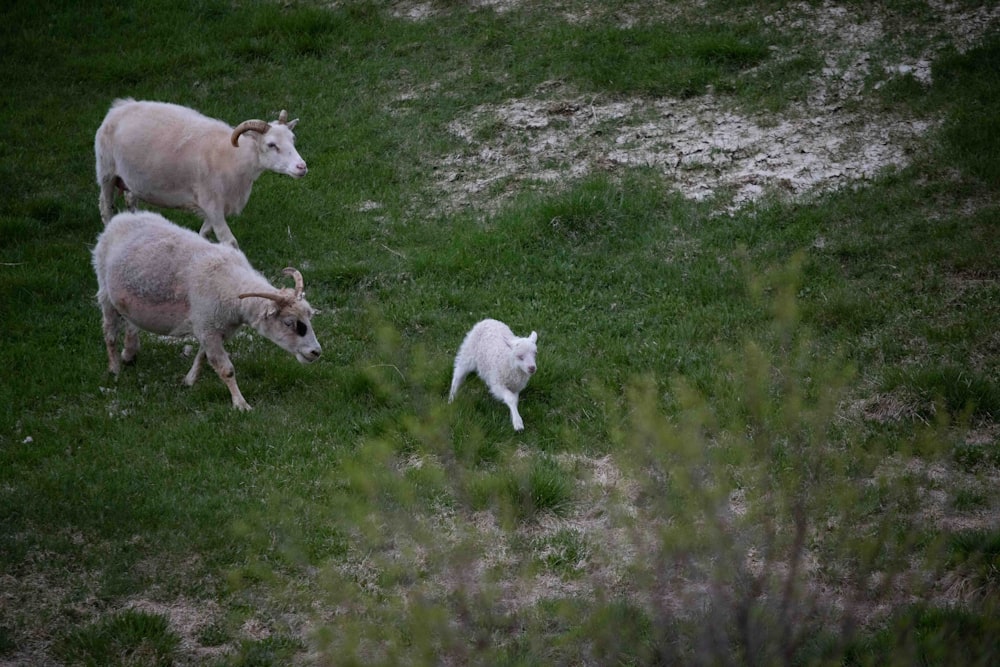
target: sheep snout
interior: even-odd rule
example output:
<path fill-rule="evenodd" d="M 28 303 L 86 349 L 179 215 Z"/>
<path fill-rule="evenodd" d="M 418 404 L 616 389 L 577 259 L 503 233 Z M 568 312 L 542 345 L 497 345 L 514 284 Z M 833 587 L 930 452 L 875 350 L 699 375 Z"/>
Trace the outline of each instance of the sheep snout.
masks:
<path fill-rule="evenodd" d="M 322 352 L 320 348 L 316 347 L 306 351 L 305 353 L 297 353 L 296 357 L 301 364 L 309 364 L 315 361 L 321 356 Z"/>

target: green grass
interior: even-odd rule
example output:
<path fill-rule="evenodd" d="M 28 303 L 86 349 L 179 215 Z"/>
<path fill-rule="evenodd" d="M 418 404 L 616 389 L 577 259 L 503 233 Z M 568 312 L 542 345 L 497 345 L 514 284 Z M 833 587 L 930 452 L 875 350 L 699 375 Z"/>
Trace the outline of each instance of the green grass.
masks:
<path fill-rule="evenodd" d="M 900 664 L 946 665 L 953 664 L 985 665 L 997 659 L 997 648 L 981 653 L 974 648 L 989 643 L 985 638 L 997 630 L 995 620 L 960 610 L 928 608 L 917 606 L 900 611 L 887 629 L 867 643 L 851 647 L 846 664 L 855 665 Z"/>
<path fill-rule="evenodd" d="M 69 664 L 100 665 L 122 664 L 161 665 L 165 666 L 174 664 L 180 639 L 169 630 L 167 619 L 163 616 L 134 611 L 123 611 L 89 626 L 72 632 L 59 643 L 55 651 L 57 657 Z"/>
<path fill-rule="evenodd" d="M 568 529 L 563 529 L 548 537 L 538 540 L 533 544 L 541 563 L 549 570 L 562 576 L 569 577 L 579 577 L 585 569 L 590 552 L 586 539 L 579 531 Z"/>
<path fill-rule="evenodd" d="M 63 3 L 12 3 L 0 28 L 0 63 L 6 73 L 0 134 L 0 400 L 0 663 L 191 664 L 280 665 L 318 655 L 348 664 L 637 664 L 740 661 L 869 664 L 988 664 L 995 656 L 996 535 L 988 530 L 954 532 L 934 518 L 941 513 L 981 526 L 999 510 L 990 489 L 998 471 L 1000 184 L 998 33 L 964 53 L 947 48 L 934 58 L 931 86 L 908 77 L 883 82 L 880 65 L 917 54 L 941 35 L 930 17 L 877 47 L 858 108 L 938 121 L 906 167 L 821 196 L 795 200 L 771 196 L 732 212 L 676 194 L 671 174 L 616 165 L 520 190 L 512 178 L 493 185 L 497 206 L 451 205 L 440 186 L 442 158 L 500 140 L 510 128 L 486 114 L 467 145 L 447 128 L 474 109 L 518 99 L 615 101 L 712 98 L 734 112 L 779 114 L 806 101 L 825 60 L 808 29 L 763 21 L 786 3 L 751 2 L 677 6 L 675 17 L 655 4 L 567 2 L 566 12 L 528 0 L 502 12 L 439 0 L 422 20 L 406 19 L 390 2 Z M 93 134 L 114 97 L 177 101 L 232 123 L 289 109 L 310 174 L 299 182 L 265 173 L 232 229 L 252 263 L 273 281 L 288 264 L 302 270 L 325 357 L 306 368 L 254 334 L 226 343 L 252 413 L 234 412 L 223 384 L 209 369 L 188 389 L 183 342 L 145 336 L 137 363 L 108 378 L 89 253 L 101 228 L 93 170 Z M 525 432 L 513 432 L 508 410 L 471 376 L 452 405 L 446 402 L 453 357 L 467 329 L 484 316 L 504 319 L 518 334 L 539 331 L 539 370 L 520 398 Z M 912 2 L 858 8 L 889 21 L 921 16 Z M 182 606 L 193 623 L 177 627 L 142 603 Z M 177 223 L 196 228 L 195 215 L 167 211 Z M 846 597 L 810 596 L 810 584 Z M 551 113 L 550 131 L 574 121 Z M 594 131 L 617 132 L 614 119 Z"/>

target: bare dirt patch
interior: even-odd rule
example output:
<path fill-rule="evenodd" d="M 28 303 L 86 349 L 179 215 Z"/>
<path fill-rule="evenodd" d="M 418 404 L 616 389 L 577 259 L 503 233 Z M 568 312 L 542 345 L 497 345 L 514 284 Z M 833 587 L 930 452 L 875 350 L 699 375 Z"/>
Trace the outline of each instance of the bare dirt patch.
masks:
<path fill-rule="evenodd" d="M 639 167 L 657 170 L 684 196 L 698 200 L 720 196 L 727 208 L 737 207 L 771 192 L 800 194 L 831 189 L 872 178 L 887 167 L 902 167 L 932 123 L 914 119 L 874 119 L 829 108 L 807 117 L 804 109 L 795 110 L 799 118 L 786 117 L 773 124 L 770 118 L 747 116 L 725 108 L 718 99 L 710 96 L 693 100 L 643 100 L 597 103 L 578 97 L 558 100 L 516 100 L 503 105 L 477 107 L 467 118 L 455 121 L 449 129 L 468 142 L 468 150 L 443 158 L 440 183 L 455 203 L 486 206 L 531 183 L 563 182 L 602 170 Z M 499 124 L 499 135 L 489 142 L 475 142 L 475 127 L 491 123 Z"/>
<path fill-rule="evenodd" d="M 779 114 L 741 112 L 729 101 L 711 93 L 692 99 L 606 99 L 586 96 L 555 81 L 540 86 L 533 97 L 477 107 L 450 123 L 449 130 L 466 143 L 463 149 L 437 159 L 438 183 L 453 208 L 469 207 L 491 212 L 517 192 L 542 184 L 567 183 L 595 172 L 643 168 L 658 171 L 673 188 L 695 201 L 715 197 L 723 210 L 732 210 L 768 194 L 800 196 L 862 183 L 883 171 L 907 166 L 939 122 L 870 109 L 861 99 L 872 79 L 876 88 L 894 77 L 909 75 L 926 84 L 930 82 L 930 61 L 944 45 L 928 37 L 918 41 L 924 46 L 913 56 L 900 46 L 900 58 L 873 72 L 874 51 L 898 40 L 898 35 L 919 30 L 919 25 L 900 24 L 901 18 L 872 12 L 866 16 L 831 2 L 815 8 L 802 2 L 765 17 L 764 21 L 777 29 L 798 31 L 815 41 L 801 49 L 819 49 L 825 65 L 813 77 L 806 102 L 792 105 Z M 955 4 L 931 3 L 937 25 L 946 26 L 957 49 L 968 48 L 990 26 L 1000 20 L 1000 8 L 963 10 Z"/>

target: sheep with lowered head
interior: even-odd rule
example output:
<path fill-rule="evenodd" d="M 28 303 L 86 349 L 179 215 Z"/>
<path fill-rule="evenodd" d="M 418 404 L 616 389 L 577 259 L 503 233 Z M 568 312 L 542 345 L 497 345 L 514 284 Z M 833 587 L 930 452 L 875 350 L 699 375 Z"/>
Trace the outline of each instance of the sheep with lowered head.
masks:
<path fill-rule="evenodd" d="M 139 349 L 139 329 L 166 336 L 192 335 L 201 343 L 193 364 L 183 381 L 189 386 L 195 382 L 206 359 L 229 389 L 234 407 L 241 410 L 251 409 L 236 384 L 234 368 L 223 343 L 242 326 L 247 324 L 305 364 L 320 358 L 321 349 L 310 322 L 315 312 L 304 297 L 302 274 L 290 267 L 283 271 L 294 279 L 295 288 L 275 288 L 253 268 L 242 252 L 227 245 L 211 243 L 191 230 L 175 225 L 154 212 L 120 213 L 109 221 L 94 247 L 92 260 L 98 283 L 97 300 L 102 311 L 104 336 L 110 372 L 117 376 L 122 363 L 134 361 Z M 127 327 L 121 356 L 117 353 L 117 340 L 123 319 Z"/>
<path fill-rule="evenodd" d="M 537 333 L 533 330 L 528 337 L 517 337 L 507 325 L 495 319 L 484 319 L 476 324 L 467 334 L 460 347 L 456 357 L 449 398 L 449 403 L 453 401 L 460 386 L 467 375 L 475 371 L 488 387 L 492 395 L 509 407 L 514 429 L 519 432 L 525 427 L 518 411 L 519 394 L 526 386 L 530 378 L 536 371 Z"/>
<path fill-rule="evenodd" d="M 121 191 L 129 211 L 136 212 L 136 199 L 161 207 L 192 211 L 204 219 L 200 232 L 205 238 L 211 230 L 219 241 L 239 247 L 226 222 L 226 216 L 239 214 L 247 204 L 254 181 L 267 170 L 301 179 L 309 170 L 295 147 L 294 129 L 299 119 L 289 120 L 283 109 L 277 121 L 246 120 L 233 127 L 222 121 L 207 117 L 192 109 L 175 104 L 129 99 L 115 100 L 95 136 L 96 175 L 100 191 L 99 204 L 102 220 L 106 225 L 111 218 L 116 191 Z"/>

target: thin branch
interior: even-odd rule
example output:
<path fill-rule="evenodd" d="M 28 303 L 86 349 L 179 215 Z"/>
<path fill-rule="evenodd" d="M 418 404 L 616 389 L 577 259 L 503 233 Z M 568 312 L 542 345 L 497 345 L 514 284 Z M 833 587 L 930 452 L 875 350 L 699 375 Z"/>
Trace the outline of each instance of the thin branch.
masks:
<path fill-rule="evenodd" d="M 368 368 L 387 367 L 394 369 L 399 375 L 401 379 L 405 381 L 405 377 L 398 367 L 392 364 L 376 364 L 368 366 Z"/>
<path fill-rule="evenodd" d="M 390 248 L 384 244 L 380 244 L 382 248 L 391 253 L 403 259 L 408 259 L 405 254 Z"/>

